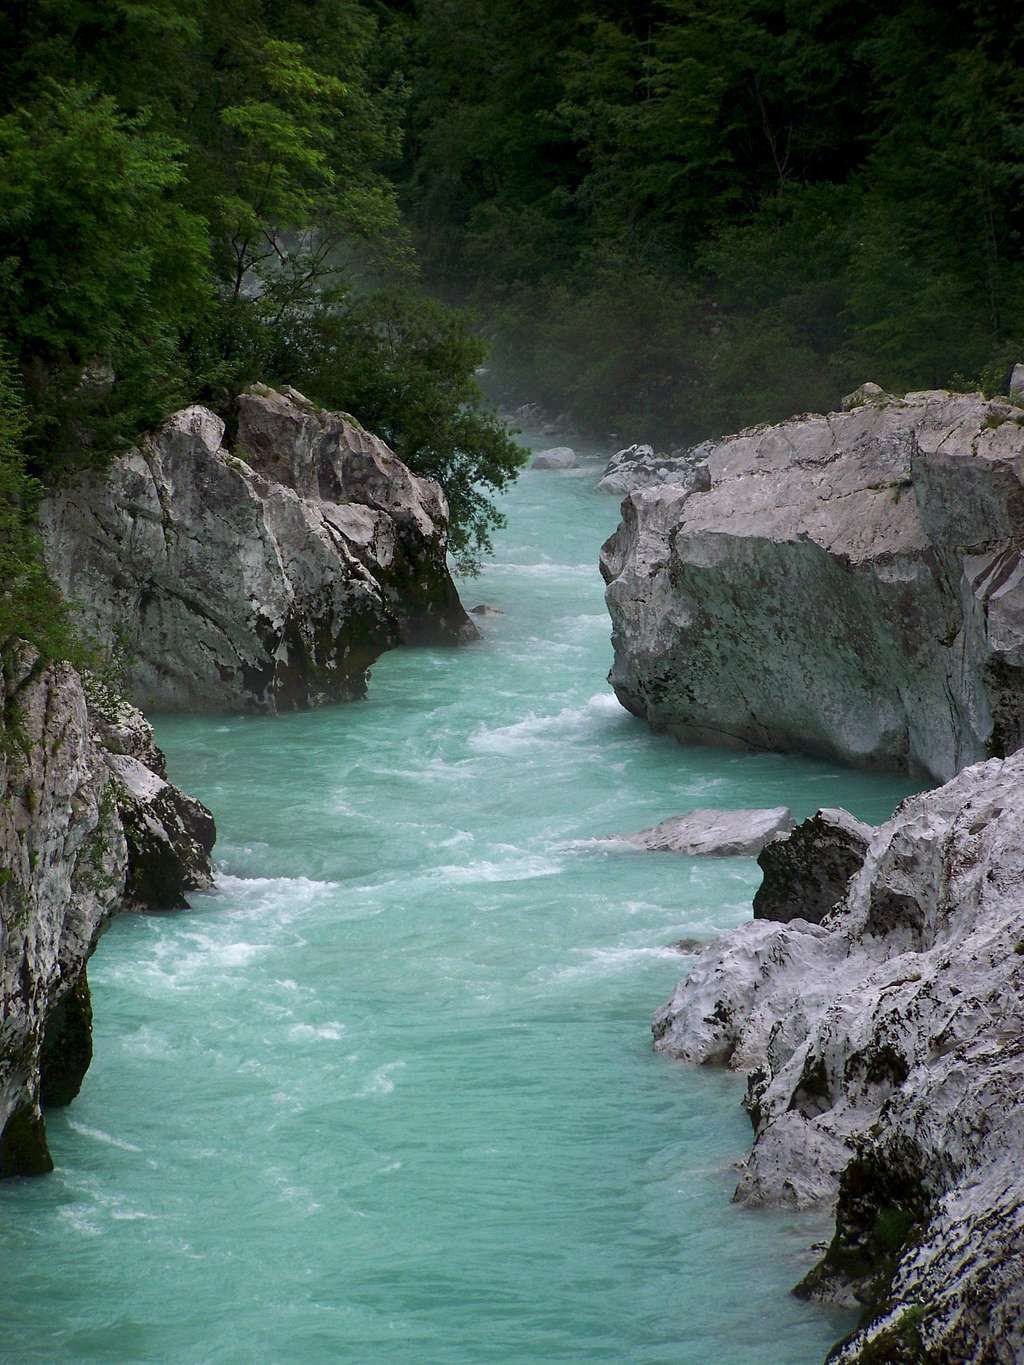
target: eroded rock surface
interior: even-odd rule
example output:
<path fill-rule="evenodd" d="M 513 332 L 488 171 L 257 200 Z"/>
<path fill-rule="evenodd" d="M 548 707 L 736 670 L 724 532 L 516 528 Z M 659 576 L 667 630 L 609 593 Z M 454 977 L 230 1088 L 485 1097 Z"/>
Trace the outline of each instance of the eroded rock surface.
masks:
<path fill-rule="evenodd" d="M 91 1009 L 85 965 L 111 915 L 124 908 L 183 906 L 185 891 L 211 885 L 210 853 L 215 833 L 209 811 L 166 781 L 163 759 L 147 723 L 132 707 L 111 701 L 97 688 L 90 702 L 78 674 L 67 665 L 40 669 L 29 650 L 7 652 L 0 680 L 0 982 L 0 1176 L 36 1174 L 53 1168 L 44 1133 L 43 1107 L 69 1103 L 77 1093 L 91 1058 Z"/>
<path fill-rule="evenodd" d="M 906 800 L 891 820 L 876 831 L 847 895 L 823 922 L 754 920 L 708 945 L 655 1021 L 656 1048 L 692 1062 L 721 1062 L 748 1072 L 747 1104 L 757 1135 L 735 1195 L 739 1203 L 806 1206 L 838 1198 L 835 1239 L 800 1291 L 808 1296 L 863 1304 L 870 1321 L 835 1357 L 843 1361 L 1016 1362 L 1024 1357 L 1024 1105 L 1024 753 L 970 767 L 946 785 Z"/>
<path fill-rule="evenodd" d="M 857 764 L 909 770 L 944 781 L 970 762 L 1011 752 L 1024 741 L 1024 408 L 974 395 L 928 392 L 893 400 L 873 392 L 848 412 L 799 417 L 780 425 L 754 428 L 702 448 L 711 484 L 705 491 L 670 481 L 629 493 L 622 522 L 601 553 L 616 656 L 610 677 L 621 703 L 658 729 L 691 741 L 813 752 Z"/>
<path fill-rule="evenodd" d="M 413 475 L 384 444 L 344 414 L 326 413 L 294 391 L 255 386 L 238 400 L 238 434 L 228 451 L 223 421 L 197 405 L 172 416 L 159 431 L 103 472 L 85 475 L 45 502 L 41 518 L 49 570 L 91 634 L 125 659 L 132 699 L 146 708 L 170 710 L 281 710 L 363 695 L 368 668 L 382 652 L 400 643 L 458 643 L 477 633 L 462 608 L 446 565 L 448 506 L 438 485 Z"/>
<path fill-rule="evenodd" d="M 650 852 L 669 852 L 693 856 L 756 856 L 770 842 L 793 828 L 793 816 L 785 806 L 767 809 L 737 810 L 696 809 L 680 816 L 672 817 L 651 828 L 635 833 L 610 836 L 616 841 Z"/>

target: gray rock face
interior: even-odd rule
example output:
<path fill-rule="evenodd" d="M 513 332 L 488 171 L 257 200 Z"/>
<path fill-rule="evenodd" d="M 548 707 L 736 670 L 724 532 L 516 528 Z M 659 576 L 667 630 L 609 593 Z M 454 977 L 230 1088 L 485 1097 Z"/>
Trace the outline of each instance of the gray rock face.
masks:
<path fill-rule="evenodd" d="M 807 1296 L 865 1305 L 870 1321 L 834 1358 L 847 1363 L 879 1359 L 1014 1362 L 1024 1358 L 1024 1110 L 1024 889 L 1024 752 L 968 768 L 947 785 L 909 799 L 877 832 L 844 901 L 821 923 L 754 920 L 708 945 L 655 1022 L 656 1048 L 694 1062 L 720 1062 L 749 1072 L 747 1104 L 757 1135 L 735 1196 L 740 1203 L 808 1205 L 837 1198 L 835 1240 L 799 1291 Z"/>
<path fill-rule="evenodd" d="M 92 736 L 113 779 L 114 799 L 126 840 L 127 859 L 124 901 L 127 906 L 151 909 L 187 909 L 187 892 L 208 889 L 213 883 L 210 858 L 216 837 L 215 823 L 209 810 L 200 802 L 167 781 L 165 757 L 156 744 L 151 726 L 137 709 L 93 687 L 88 709 Z"/>
<path fill-rule="evenodd" d="M 540 470 L 563 470 L 575 468 L 577 463 L 575 453 L 570 447 L 554 447 L 538 453 L 533 459 L 530 468 Z"/>
<path fill-rule="evenodd" d="M 238 431 L 233 454 L 224 447 L 224 423 L 204 407 L 177 412 L 157 433 L 101 474 L 87 475 L 45 502 L 41 518 L 48 568 L 65 595 L 76 604 L 83 625 L 107 649 L 125 655 L 133 700 L 148 708 L 171 710 L 279 710 L 363 695 L 368 667 L 384 650 L 403 642 L 455 643 L 475 637 L 446 567 L 447 505 L 438 485 L 413 475 L 385 446 L 344 414 L 325 413 L 298 394 L 256 386 L 240 398 Z"/>
<path fill-rule="evenodd" d="M 1009 392 L 1011 396 L 1019 400 L 1024 400 L 1024 363 L 1019 363 L 1013 366 L 1009 383 Z"/>
<path fill-rule="evenodd" d="M 671 482 L 628 494 L 621 524 L 601 552 L 616 656 L 610 678 L 622 704 L 656 728 L 690 741 L 807 751 L 858 764 L 920 772 L 941 781 L 983 757 L 1011 752 L 1024 741 L 1024 424 L 1024 410 L 980 397 L 935 392 L 864 404 L 844 413 L 807 416 L 725 438 L 707 451 L 711 487 L 703 493 Z"/>
<path fill-rule="evenodd" d="M 823 809 L 796 827 L 788 836 L 769 843 L 758 856 L 758 863 L 765 877 L 753 900 L 754 918 L 787 923 L 797 918 L 818 924 L 846 893 L 851 878 L 863 864 L 874 830 L 842 809 Z"/>
<path fill-rule="evenodd" d="M 725 811 L 709 809 L 696 809 L 684 815 L 670 818 L 649 829 L 633 834 L 612 835 L 615 840 L 649 852 L 669 852 L 693 856 L 756 856 L 770 842 L 792 829 L 794 822 L 791 812 L 785 806 L 766 809 Z"/>
<path fill-rule="evenodd" d="M 79 676 L 68 666 L 39 669 L 28 651 L 7 655 L 0 679 L 0 706 L 4 719 L 0 767 L 0 1176 L 40 1173 L 51 1169 L 41 1106 L 68 1103 L 77 1092 L 91 1057 L 91 1018 L 86 963 L 110 917 L 121 908 L 184 904 L 184 890 L 210 885 L 213 821 L 204 807 L 165 782 L 163 760 L 148 725 L 134 709 L 102 700 L 89 705 Z"/>
<path fill-rule="evenodd" d="M 612 456 L 597 486 L 598 491 L 622 497 L 627 493 L 647 487 L 668 483 L 680 485 L 691 491 L 704 491 L 710 487 L 710 477 L 705 458 L 710 447 L 707 442 L 691 449 L 667 455 L 657 454 L 650 445 L 638 444 L 620 450 Z"/>

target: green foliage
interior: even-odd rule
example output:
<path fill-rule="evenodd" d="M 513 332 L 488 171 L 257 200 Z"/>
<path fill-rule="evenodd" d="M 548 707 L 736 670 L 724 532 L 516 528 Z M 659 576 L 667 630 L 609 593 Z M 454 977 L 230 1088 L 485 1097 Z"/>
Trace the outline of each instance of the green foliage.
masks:
<path fill-rule="evenodd" d="M 443 484 L 453 517 L 450 544 L 463 570 L 471 570 L 490 547 L 490 533 L 503 522 L 487 493 L 506 487 L 526 458 L 497 419 L 482 409 L 475 373 L 485 358 L 486 347 L 458 314 L 418 294 L 392 288 L 360 297 L 336 298 L 318 308 L 293 315 L 284 354 L 268 364 L 269 370 L 293 374 L 302 390 L 325 406 L 350 409 L 370 430 L 383 437 L 410 468 Z"/>
<path fill-rule="evenodd" d="M 545 398 L 601 431 L 681 441 L 810 408 L 833 407 L 841 394 L 869 377 L 893 390 L 947 384 L 959 375 L 988 375 L 1024 353 L 1024 18 L 1016 7 L 965 0 L 939 11 L 916 0 L 824 0 L 804 5 L 775 0 L 570 0 L 542 18 L 510 0 L 421 0 L 410 121 L 414 139 L 405 192 L 433 278 L 445 289 L 486 306 L 509 390 Z M 506 78 L 525 69 L 538 72 L 534 82 Z"/>
<path fill-rule="evenodd" d="M 46 574 L 33 521 L 34 508 L 42 487 L 26 474 L 21 444 L 27 423 L 14 367 L 0 350 L 0 662 L 21 641 L 28 641 L 44 660 L 82 654 L 70 629 L 65 606 Z M 0 732 L 9 728 L 10 717 L 0 717 Z"/>
<path fill-rule="evenodd" d="M 408 32 L 385 7 L 344 0 L 13 0 L 0 9 L 0 335 L 15 365 L 25 406 L 16 439 L 31 472 L 49 484 L 77 466 L 101 463 L 186 400 L 205 399 L 226 409 L 240 386 L 256 378 L 314 386 L 319 397 L 379 427 L 450 490 L 458 549 L 482 549 L 496 520 L 486 489 L 503 486 L 517 466 L 517 451 L 482 410 L 471 375 L 482 355 L 461 322 L 415 298 L 417 287 L 391 174 L 401 154 L 403 78 L 396 61 L 408 49 Z M 27 586 L 33 552 L 24 539 L 38 488 L 27 480 L 20 455 L 5 457 L 3 499 L 8 508 L 3 551 L 23 567 L 11 582 Z M 399 307 L 394 294 L 357 299 L 357 277 L 400 278 L 410 297 Z M 7 620 L 38 634 L 27 591 L 7 591 Z"/>
<path fill-rule="evenodd" d="M 172 139 L 120 114 L 112 99 L 88 87 L 45 85 L 30 107 L 13 111 L 0 121 L 0 333 L 23 370 L 31 406 L 33 451 L 42 462 L 65 456 L 75 441 L 75 423 L 88 420 L 95 437 L 105 417 L 104 443 L 124 443 L 139 426 L 160 415 L 162 403 L 177 401 L 181 379 L 173 358 L 175 334 L 207 300 L 206 238 L 201 221 L 173 200 L 173 190 L 181 184 L 183 147 Z M 89 367 L 101 367 L 134 381 L 121 386 L 116 399 L 126 396 L 121 413 L 108 385 L 88 379 Z"/>

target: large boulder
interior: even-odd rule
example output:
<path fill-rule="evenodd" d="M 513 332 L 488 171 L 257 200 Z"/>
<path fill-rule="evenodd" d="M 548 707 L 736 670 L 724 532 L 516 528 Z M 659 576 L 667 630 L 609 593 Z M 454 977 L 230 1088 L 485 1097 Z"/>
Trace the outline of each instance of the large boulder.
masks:
<path fill-rule="evenodd" d="M 673 481 L 632 492 L 624 500 L 622 522 L 601 553 L 616 652 L 610 680 L 625 707 L 682 740 L 811 752 L 857 764 L 912 771 L 940 781 L 985 756 L 1009 754 L 1024 740 L 1024 410 L 1005 402 L 938 391 L 891 399 L 873 392 L 847 412 L 799 417 L 780 425 L 754 428 L 706 447 L 710 486 L 705 492 Z"/>
<path fill-rule="evenodd" d="M 69 1102 L 76 1095 L 92 1056 L 91 1013 L 86 963 L 111 915 L 125 908 L 166 908 L 185 905 L 185 892 L 211 885 L 212 817 L 201 804 L 170 785 L 150 728 L 135 710 L 94 688 L 90 699 L 78 674 L 67 665 L 42 668 L 29 650 L 6 649 L 0 674 L 0 1077 L 0 1176 L 34 1174 L 51 1169 L 42 1109 Z"/>
<path fill-rule="evenodd" d="M 737 810 L 696 809 L 684 815 L 669 818 L 655 826 L 636 833 L 610 836 L 614 840 L 647 852 L 669 852 L 693 856 L 732 856 L 753 857 L 761 852 L 767 844 L 792 830 L 794 821 L 791 813 L 785 806 L 767 809 Z"/>
<path fill-rule="evenodd" d="M 538 470 L 566 470 L 575 468 L 577 463 L 575 452 L 570 447 L 553 447 L 537 453 L 531 462 L 531 468 Z"/>
<path fill-rule="evenodd" d="M 743 1204 L 806 1206 L 836 1202 L 836 1236 L 798 1292 L 819 1299 L 862 1305 L 868 1321 L 834 1357 L 844 1362 L 900 1360 L 1016 1362 L 1024 1358 L 1024 1111 L 1024 771 L 1023 753 L 970 767 L 944 786 L 908 799 L 875 835 L 846 896 L 823 922 L 753 920 L 707 946 L 654 1023 L 657 1049 L 693 1063 L 719 1062 L 748 1073 L 746 1105 L 757 1135 L 734 1197 Z"/>
<path fill-rule="evenodd" d="M 403 642 L 456 643 L 475 637 L 446 566 L 447 504 L 437 484 L 412 474 L 383 443 L 346 415 L 324 412 L 294 391 L 255 386 L 238 400 L 238 430 L 229 450 L 223 421 L 204 407 L 187 408 L 105 471 L 83 475 L 47 499 L 41 513 L 47 565 L 87 632 L 126 661 L 131 698 L 143 707 L 167 710 L 281 710 L 363 695 L 368 668 L 383 651 Z"/>

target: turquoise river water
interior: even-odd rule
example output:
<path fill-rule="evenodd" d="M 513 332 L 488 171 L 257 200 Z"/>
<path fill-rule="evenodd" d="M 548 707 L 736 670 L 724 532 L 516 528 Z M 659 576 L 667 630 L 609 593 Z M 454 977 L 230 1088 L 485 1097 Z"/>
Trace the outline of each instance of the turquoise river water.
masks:
<path fill-rule="evenodd" d="M 175 779 L 207 801 L 219 820 L 219 887 L 181 915 L 124 916 L 111 927 L 92 963 L 97 1055 L 79 1100 L 48 1119 L 55 1174 L 0 1189 L 3 1362 L 309 1363 L 330 1362 L 656 1362 L 666 1365 L 794 1365 L 819 1361 L 850 1320 L 795 1301 L 787 1292 L 809 1265 L 824 1224 L 789 1214 L 743 1212 L 730 1204 L 735 1162 L 750 1144 L 739 1077 L 677 1064 L 650 1051 L 649 1019 L 692 960 L 669 946 L 684 936 L 709 936 L 747 918 L 759 874 L 753 860 L 700 860 L 603 850 L 593 837 L 642 827 L 695 806 L 791 805 L 799 816 L 835 803 L 877 822 L 911 789 L 904 782 L 790 757 L 680 748 L 623 712 L 604 682 L 611 654 L 596 553 L 617 519 L 615 501 L 594 493 L 595 462 L 571 473 L 527 472 L 503 502 L 509 522 L 484 573 L 463 595 L 504 609 L 482 621 L 483 641 L 462 651 L 398 650 L 376 665 L 367 702 L 282 718 L 161 718 L 157 728 Z"/>

